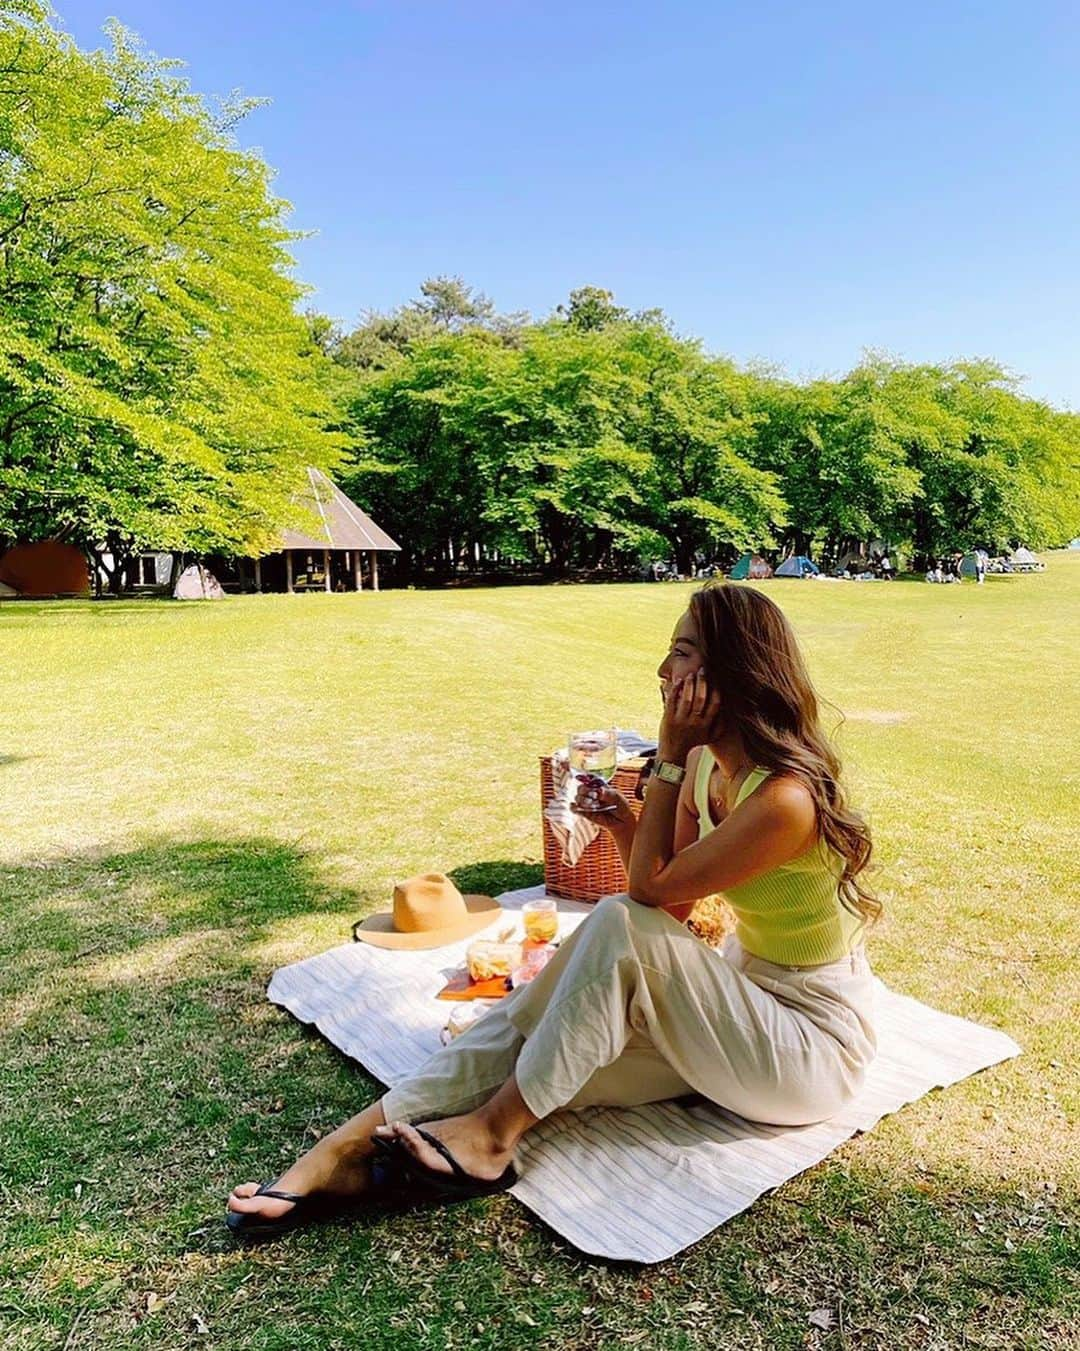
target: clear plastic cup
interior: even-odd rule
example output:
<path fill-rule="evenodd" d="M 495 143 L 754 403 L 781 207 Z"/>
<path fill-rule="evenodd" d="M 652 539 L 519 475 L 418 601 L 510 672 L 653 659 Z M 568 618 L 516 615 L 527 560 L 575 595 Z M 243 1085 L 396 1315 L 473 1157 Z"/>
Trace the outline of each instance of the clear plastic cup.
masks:
<path fill-rule="evenodd" d="M 555 955 L 557 948 L 549 943 L 538 946 L 526 948 L 523 954 L 522 964 L 516 968 L 511 977 L 511 984 L 513 988 L 531 982 L 544 968 L 549 960 Z"/>
<path fill-rule="evenodd" d="M 554 941 L 558 935 L 558 918 L 556 902 L 550 898 L 543 898 L 525 903 L 521 909 L 526 941 L 533 943 L 549 943 Z"/>

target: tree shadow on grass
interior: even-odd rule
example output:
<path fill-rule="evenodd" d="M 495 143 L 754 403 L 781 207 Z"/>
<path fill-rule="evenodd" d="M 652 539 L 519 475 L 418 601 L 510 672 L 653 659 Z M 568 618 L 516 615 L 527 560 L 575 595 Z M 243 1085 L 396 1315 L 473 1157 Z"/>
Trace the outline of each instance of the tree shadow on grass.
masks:
<path fill-rule="evenodd" d="M 308 913 L 350 909 L 364 903 L 359 892 L 331 887 L 317 872 L 309 857 L 293 846 L 273 839 L 257 839 L 154 843 L 135 850 L 109 855 L 89 854 L 17 867 L 0 867 L 0 922 L 15 934 L 32 924 L 37 944 L 65 954 L 79 947 L 87 936 L 109 932 L 115 942 L 134 947 L 141 941 L 143 924 L 155 931 L 204 928 L 239 927 L 252 937 L 272 921 Z"/>
<path fill-rule="evenodd" d="M 0 868 L 0 1116 L 5 1122 L 6 1147 L 0 1163 L 0 1186 L 30 1189 L 24 1215 L 39 1222 L 50 1206 L 66 1219 L 93 1219 L 99 1202 L 102 1229 L 120 1235 L 125 1227 L 108 1209 L 155 1203 L 167 1191 L 183 1210 L 184 1178 L 206 1171 L 206 1152 L 225 1158 L 264 1153 L 267 1121 L 302 1145 L 315 1117 L 348 1115 L 346 1108 L 373 1094 L 374 1082 L 265 1000 L 265 983 L 283 940 L 292 959 L 348 939 L 350 921 L 372 906 L 361 890 L 336 886 L 314 859 L 291 845 L 270 839 L 158 842 L 117 854 L 71 857 L 33 866 Z M 88 1202 L 77 1202 L 85 1178 Z"/>
<path fill-rule="evenodd" d="M 389 908 L 389 897 L 335 884 L 308 854 L 281 840 L 253 839 L 153 843 L 136 850 L 108 855 L 82 855 L 34 865 L 0 868 L 0 952 L 6 959 L 0 971 L 0 995 L 16 989 L 24 996 L 37 977 L 48 985 L 50 971 L 92 968 L 87 964 L 112 958 L 112 969 L 120 973 L 125 955 L 138 975 L 140 951 L 156 954 L 151 965 L 167 984 L 169 959 L 205 946 L 208 968 L 257 969 L 254 949 L 285 928 L 297 944 L 311 927 L 310 953 L 349 939 L 351 921 L 375 909 Z M 449 875 L 463 892 L 498 893 L 537 884 L 544 878 L 542 865 L 495 859 L 458 866 Z"/>
<path fill-rule="evenodd" d="M 503 892 L 518 890 L 537 885 L 544 881 L 544 864 L 499 860 L 460 865 L 447 874 L 463 894 L 481 894 L 496 897 Z"/>
<path fill-rule="evenodd" d="M 185 983 L 232 984 L 268 974 L 259 948 L 283 930 L 295 949 L 310 925 L 313 950 L 347 939 L 350 920 L 371 907 L 361 890 L 335 886 L 311 859 L 289 843 L 259 838 L 152 843 L 136 850 L 108 855 L 81 855 L 29 866 L 0 868 L 0 1002 L 0 1029 L 11 1031 L 46 1016 L 55 1022 L 58 1010 L 89 1007 L 112 991 L 135 990 L 144 1005 L 171 986 Z"/>
<path fill-rule="evenodd" d="M 266 838 L 153 843 L 127 852 L 61 859 L 42 865 L 0 868 L 0 1107 L 7 1143 L 0 1165 L 1 1184 L 25 1194 L 26 1204 L 13 1222 L 33 1234 L 28 1243 L 67 1250 L 60 1230 L 80 1228 L 127 1251 L 129 1231 L 155 1232 L 173 1248 L 219 1207 L 231 1182 L 279 1169 L 324 1131 L 379 1095 L 380 1087 L 361 1067 L 267 1001 L 264 985 L 272 967 L 348 940 L 351 920 L 386 901 L 339 885 L 296 847 Z M 538 868 L 503 859 L 456 869 L 461 885 L 497 891 L 536 880 Z"/>
<path fill-rule="evenodd" d="M 260 982 L 268 970 L 258 948 L 280 923 L 300 922 L 308 952 L 342 939 L 352 918 L 386 899 L 336 887 L 297 848 L 269 840 L 207 840 L 0 871 L 0 973 L 14 1000 L 36 1000 L 37 1011 L 1 1036 L 0 1114 L 6 1126 L 0 1170 L 11 1203 L 0 1216 L 8 1251 L 28 1277 L 20 1318 L 63 1328 L 84 1311 L 79 1345 L 144 1345 L 147 1290 L 175 1292 L 154 1316 L 156 1345 L 190 1346 L 193 1309 L 240 1346 L 269 1346 L 235 1299 L 242 1271 L 248 1309 L 272 1309 L 278 1344 L 330 1348 L 360 1318 L 355 1345 L 415 1347 L 447 1344 L 461 1324 L 460 1304 L 524 1315 L 551 1346 L 573 1346 L 588 1306 L 590 1346 L 602 1315 L 612 1337 L 635 1330 L 656 1346 L 803 1345 L 809 1311 L 826 1308 L 852 1332 L 820 1339 L 821 1347 L 900 1345 L 916 1325 L 921 1346 L 952 1323 L 1019 1336 L 1064 1324 L 1077 1242 L 1062 1221 L 1068 1201 L 977 1175 L 918 1173 L 914 1165 L 875 1171 L 871 1149 L 852 1141 L 671 1261 L 647 1268 L 586 1258 L 508 1196 L 451 1210 L 377 1217 L 295 1236 L 265 1260 L 235 1253 L 222 1222 L 223 1197 L 236 1180 L 273 1175 L 326 1130 L 378 1095 L 380 1088 L 351 1061 L 265 1001 Z M 457 885 L 494 894 L 540 881 L 540 866 L 498 859 L 454 868 Z M 165 951 L 168 960 L 126 973 L 122 961 Z"/>

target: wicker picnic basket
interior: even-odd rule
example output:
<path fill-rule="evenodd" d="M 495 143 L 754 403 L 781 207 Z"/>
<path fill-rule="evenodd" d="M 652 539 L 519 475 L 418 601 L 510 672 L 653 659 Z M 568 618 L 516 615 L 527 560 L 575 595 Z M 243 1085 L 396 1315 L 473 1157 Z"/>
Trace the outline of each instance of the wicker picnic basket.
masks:
<path fill-rule="evenodd" d="M 545 888 L 551 895 L 593 903 L 606 895 L 627 891 L 627 878 L 616 847 L 609 833 L 603 829 L 583 853 L 576 866 L 572 868 L 562 863 L 562 851 L 546 818 L 542 814 Z M 611 781 L 612 786 L 627 798 L 635 815 L 640 815 L 644 803 L 636 795 L 642 772 L 647 762 L 636 758 L 619 764 Z M 540 757 L 542 812 L 554 796 L 554 787 L 551 757 Z"/>

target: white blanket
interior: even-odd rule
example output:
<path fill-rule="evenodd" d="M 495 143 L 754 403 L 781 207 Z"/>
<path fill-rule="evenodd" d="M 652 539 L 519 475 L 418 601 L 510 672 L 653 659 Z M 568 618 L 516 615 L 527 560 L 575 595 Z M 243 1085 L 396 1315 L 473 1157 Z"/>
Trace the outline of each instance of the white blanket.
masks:
<path fill-rule="evenodd" d="M 522 1176 L 512 1193 L 581 1251 L 613 1259 L 655 1262 L 672 1256 L 747 1207 L 762 1194 L 822 1160 L 843 1141 L 935 1087 L 944 1087 L 1021 1052 L 1006 1034 L 936 1010 L 890 990 L 879 979 L 876 990 L 879 1051 L 860 1094 L 845 1110 L 825 1123 L 795 1128 L 756 1124 L 703 1101 L 666 1102 L 633 1109 L 594 1108 L 557 1114 L 529 1132 L 520 1146 Z M 303 1022 L 314 1024 L 332 1043 L 389 1086 L 411 1074 L 436 1050 L 451 1004 L 434 998 L 450 971 L 464 964 L 465 942 L 427 952 L 396 952 L 352 942 L 276 971 L 268 996 Z M 559 899 L 561 932 L 574 928 L 592 907 Z M 545 891 L 540 887 L 504 894 L 500 902 L 509 913 Z"/>

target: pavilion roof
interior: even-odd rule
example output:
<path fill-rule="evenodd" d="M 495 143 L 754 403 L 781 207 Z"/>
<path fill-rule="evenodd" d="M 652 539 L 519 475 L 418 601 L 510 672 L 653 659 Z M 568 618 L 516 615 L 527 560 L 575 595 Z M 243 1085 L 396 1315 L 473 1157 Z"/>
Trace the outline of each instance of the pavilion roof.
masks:
<path fill-rule="evenodd" d="M 320 521 L 322 529 L 315 535 L 288 529 L 282 532 L 282 550 L 320 549 L 399 551 L 401 547 L 323 473 L 314 467 L 309 467 L 307 471 L 311 492 L 303 497 L 301 505 Z"/>

